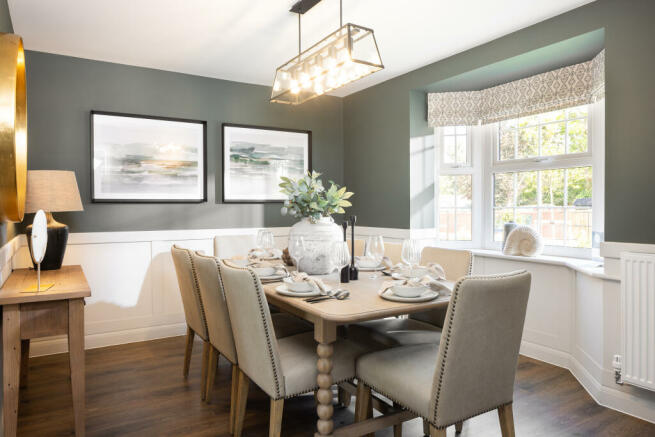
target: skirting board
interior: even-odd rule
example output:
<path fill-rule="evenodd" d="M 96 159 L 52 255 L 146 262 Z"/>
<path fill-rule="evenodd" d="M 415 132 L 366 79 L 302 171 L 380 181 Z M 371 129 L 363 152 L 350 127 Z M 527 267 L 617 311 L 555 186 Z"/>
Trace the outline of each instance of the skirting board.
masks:
<path fill-rule="evenodd" d="M 525 356 L 557 366 L 569 370 L 574 377 L 588 393 L 597 404 L 616 410 L 623 413 L 655 424 L 655 401 L 650 406 L 642 402 L 637 401 L 634 396 L 624 392 L 604 386 L 593 377 L 581 363 L 568 353 L 546 347 L 529 342 L 523 341 L 521 345 L 520 353 Z"/>
<path fill-rule="evenodd" d="M 131 343 L 185 335 L 188 326 L 184 323 L 179 324 L 155 326 L 122 331 L 88 335 L 85 336 L 85 350 Z M 68 352 L 67 336 L 54 337 L 32 340 L 30 347 L 30 356 L 34 357 Z"/>

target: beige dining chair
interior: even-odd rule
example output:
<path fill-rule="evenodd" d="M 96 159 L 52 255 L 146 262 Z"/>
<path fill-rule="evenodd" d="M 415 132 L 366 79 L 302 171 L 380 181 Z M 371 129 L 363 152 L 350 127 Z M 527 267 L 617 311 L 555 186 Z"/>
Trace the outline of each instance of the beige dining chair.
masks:
<path fill-rule="evenodd" d="M 372 389 L 427 421 L 431 437 L 445 437 L 447 426 L 455 425 L 458 433 L 464 420 L 497 408 L 503 437 L 514 437 L 514 429 L 512 408 L 514 381 L 532 276 L 524 270 L 500 275 L 467 277 L 456 283 L 447 312 L 443 338 L 439 345 L 429 344 L 402 346 L 368 354 L 358 359 L 356 369 L 359 383 L 356 404 L 356 422 L 370 418 L 369 407 Z"/>
<path fill-rule="evenodd" d="M 384 342 L 391 345 L 406 345 L 428 343 L 438 343 L 441 337 L 444 318 L 447 306 L 435 308 L 425 312 L 412 314 L 407 318 L 393 318 L 369 321 L 349 327 L 349 331 L 354 338 L 360 339 L 370 337 L 380 342 Z M 447 280 L 454 282 L 463 277 L 471 274 L 473 257 L 471 251 L 431 247 L 425 247 L 421 255 L 421 264 L 436 263 L 441 265 L 444 269 Z"/>
<path fill-rule="evenodd" d="M 208 361 L 208 369 L 204 399 L 208 404 L 211 400 L 211 391 L 213 387 L 217 370 L 219 355 L 223 355 L 232 365 L 232 384 L 230 418 L 230 433 L 234 422 L 234 407 L 236 399 L 235 393 L 238 374 L 238 359 L 221 276 L 222 261 L 215 257 L 196 252 L 192 254 L 192 258 L 205 311 L 209 340 L 211 346 Z M 276 337 L 284 337 L 314 330 L 312 325 L 289 314 L 278 313 L 272 316 L 273 326 Z"/>
<path fill-rule="evenodd" d="M 261 283 L 253 270 L 222 265 L 221 271 L 239 363 L 238 381 L 234 435 L 240 437 L 243 429 L 248 390 L 250 380 L 270 396 L 269 436 L 280 436 L 281 432 L 284 399 L 317 390 L 317 399 L 332 398 L 331 385 L 354 379 L 355 359 L 372 348 L 362 345 L 341 338 L 331 345 L 334 349 L 332 364 L 332 381 L 325 386 L 317 387 L 317 347 L 312 332 L 277 339 L 273 334 L 272 318 Z M 328 434 L 332 430 L 320 429 L 322 433 Z"/>
<path fill-rule="evenodd" d="M 183 305 L 187 327 L 187 331 L 183 373 L 184 377 L 188 378 L 191 357 L 195 335 L 198 335 L 204 342 L 203 347 L 201 367 L 201 398 L 204 398 L 207 373 L 207 364 L 210 348 L 207 324 L 205 317 L 205 313 L 196 275 L 194 269 L 192 257 L 192 253 L 190 250 L 173 245 L 171 251 Z"/>
<path fill-rule="evenodd" d="M 256 235 L 248 234 L 241 234 L 239 235 L 218 235 L 214 237 L 214 255 L 220 259 L 228 259 L 237 256 L 246 257 L 250 250 L 256 247 Z"/>

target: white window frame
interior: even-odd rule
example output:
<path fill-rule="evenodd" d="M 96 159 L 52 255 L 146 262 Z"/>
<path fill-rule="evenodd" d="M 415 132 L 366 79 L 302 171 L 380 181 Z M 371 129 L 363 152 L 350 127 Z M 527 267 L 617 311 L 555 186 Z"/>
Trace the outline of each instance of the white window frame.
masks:
<path fill-rule="evenodd" d="M 481 172 L 482 156 L 479 137 L 480 131 L 480 126 L 467 126 L 467 164 L 445 163 L 443 158 L 445 153 L 444 140 L 444 131 L 442 127 L 434 128 L 435 142 L 437 149 L 436 157 L 435 188 L 435 206 L 436 240 L 441 247 L 456 248 L 479 248 L 482 235 L 482 182 Z M 472 192 L 471 215 L 472 219 L 471 240 L 439 240 L 439 176 L 472 175 Z"/>
<path fill-rule="evenodd" d="M 582 167 L 592 167 L 592 193 L 598 192 L 595 184 L 602 183 L 602 169 L 597 168 L 599 164 L 593 155 L 594 143 L 593 112 L 588 104 L 587 123 L 587 152 L 572 154 L 534 157 L 521 159 L 499 160 L 499 135 L 500 123 L 494 123 L 484 126 L 483 141 L 487 164 L 483 166 L 483 178 L 486 187 L 484 205 L 484 236 L 482 242 L 484 249 L 501 250 L 502 242 L 494 242 L 494 180 L 493 175 L 497 173 L 524 172 Z M 592 248 L 579 248 L 563 246 L 555 246 L 545 245 L 543 254 L 550 255 L 583 258 L 592 258 Z M 594 194 L 592 205 L 592 222 L 597 214 L 603 214 L 602 208 L 597 207 Z M 540 140 L 542 126 L 551 123 L 540 123 L 533 126 L 538 126 L 538 137 Z"/>

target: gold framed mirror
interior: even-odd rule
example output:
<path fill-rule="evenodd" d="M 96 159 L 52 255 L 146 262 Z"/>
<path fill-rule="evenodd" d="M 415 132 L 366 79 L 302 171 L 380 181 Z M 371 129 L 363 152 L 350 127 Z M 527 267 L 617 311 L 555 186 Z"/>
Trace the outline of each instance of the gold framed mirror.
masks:
<path fill-rule="evenodd" d="M 25 205 L 26 180 L 27 166 L 27 116 L 26 93 L 25 60 L 22 38 L 14 34 L 0 33 L 0 218 L 7 221 L 19 222 L 23 220 Z"/>

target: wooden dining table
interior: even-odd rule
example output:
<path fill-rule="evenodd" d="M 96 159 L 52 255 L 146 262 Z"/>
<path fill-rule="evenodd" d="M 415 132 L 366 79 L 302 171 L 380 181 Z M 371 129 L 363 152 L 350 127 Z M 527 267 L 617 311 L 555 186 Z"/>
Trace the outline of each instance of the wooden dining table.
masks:
<path fill-rule="evenodd" d="M 317 410 L 318 417 L 315 436 L 320 437 L 342 435 L 348 435 L 347 426 L 334 430 L 332 396 L 331 387 L 333 383 L 332 374 L 333 344 L 337 339 L 337 330 L 338 326 L 420 312 L 439 307 L 447 306 L 450 300 L 450 293 L 442 293 L 432 301 L 417 303 L 396 302 L 384 299 L 378 294 L 384 282 L 392 279 L 380 273 L 360 272 L 359 279 L 348 283 L 338 284 L 339 288 L 345 289 L 350 292 L 348 299 L 342 300 L 331 299 L 312 304 L 299 297 L 281 295 L 274 290 L 282 283 L 276 282 L 263 285 L 268 302 L 281 310 L 297 316 L 313 324 L 314 328 L 314 337 L 317 343 L 317 384 L 319 388 Z M 325 277 L 321 277 L 328 286 L 335 287 L 338 281 L 337 274 Z M 445 286 L 452 290 L 453 283 L 444 281 Z"/>

